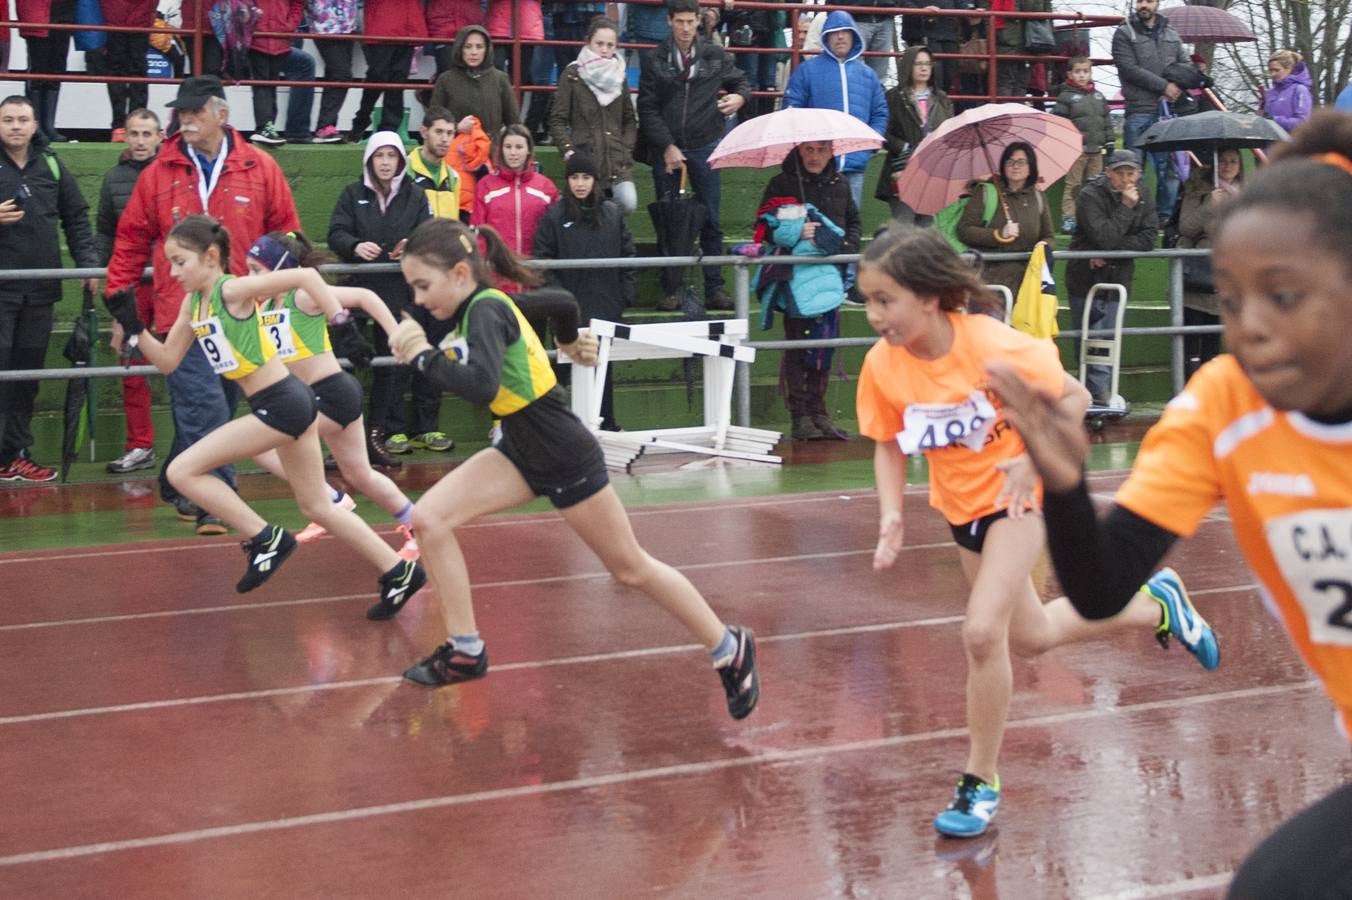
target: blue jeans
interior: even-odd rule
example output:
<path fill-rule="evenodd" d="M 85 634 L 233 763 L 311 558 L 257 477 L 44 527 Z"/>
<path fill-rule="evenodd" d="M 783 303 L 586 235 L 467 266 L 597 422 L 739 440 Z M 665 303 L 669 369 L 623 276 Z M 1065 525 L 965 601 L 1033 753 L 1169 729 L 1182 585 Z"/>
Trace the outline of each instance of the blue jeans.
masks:
<path fill-rule="evenodd" d="M 301 141 L 310 139 L 311 133 L 310 123 L 314 97 L 314 88 L 293 86 L 289 88 L 285 126 L 283 136 L 290 140 Z M 293 48 L 283 60 L 281 78 L 292 81 L 315 81 L 316 66 L 314 58 L 308 53 Z"/>
<path fill-rule="evenodd" d="M 1161 219 L 1171 218 L 1179 193 L 1179 183 L 1169 151 L 1147 152 L 1139 147 L 1140 137 L 1149 127 L 1160 119 L 1159 113 L 1127 113 L 1124 120 L 1124 146 L 1134 151 L 1143 170 L 1148 155 L 1155 169 L 1157 184 L 1155 205 L 1157 216 Z"/>
<path fill-rule="evenodd" d="M 168 502 L 173 503 L 180 495 L 165 475 L 171 461 L 194 443 L 232 418 L 241 393 L 237 384 L 225 380 L 216 375 L 200 346 L 194 342 L 189 348 L 178 368 L 166 377 L 174 426 L 174 436 L 169 454 L 165 459 L 159 477 L 161 498 Z M 211 471 L 236 490 L 237 482 L 233 466 L 228 465 Z"/>
<path fill-rule="evenodd" d="M 708 158 L 719 142 L 715 141 L 699 148 L 683 149 L 688 174 L 687 183 L 695 197 L 702 201 L 707 209 L 707 215 L 699 236 L 700 253 L 707 256 L 721 255 L 723 251 L 723 237 L 719 220 L 721 189 L 720 173 L 708 166 Z M 675 196 L 680 186 L 680 172 L 668 174 L 660 159 L 652 169 L 656 197 Z M 706 297 L 723 287 L 724 281 L 720 267 L 704 267 L 704 284 Z M 663 291 L 669 295 L 680 288 L 680 272 L 676 269 L 662 269 Z M 679 252 L 672 255 L 687 255 Z"/>
<path fill-rule="evenodd" d="M 855 21 L 862 39 L 864 51 L 895 52 L 895 24 L 892 17 L 884 16 L 879 22 Z M 864 56 L 859 58 L 874 71 L 880 82 L 886 84 L 892 63 L 892 58 L 885 56 Z"/>

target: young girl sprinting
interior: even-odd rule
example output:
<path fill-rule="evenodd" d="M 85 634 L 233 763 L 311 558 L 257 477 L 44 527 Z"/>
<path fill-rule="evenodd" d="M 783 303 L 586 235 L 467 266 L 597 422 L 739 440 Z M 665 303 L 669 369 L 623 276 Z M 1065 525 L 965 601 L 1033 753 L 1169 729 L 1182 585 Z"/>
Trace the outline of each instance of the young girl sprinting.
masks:
<path fill-rule="evenodd" d="M 162 372 L 174 371 L 195 338 L 219 375 L 239 382 L 253 413 L 231 420 L 192 445 L 172 462 L 167 473 L 172 484 L 183 494 L 252 539 L 241 543 L 249 562 L 236 590 L 242 593 L 254 589 L 273 575 L 297 546 L 293 536 L 279 526 L 265 522 L 229 487 L 209 474 L 213 468 L 275 448 L 301 511 L 380 568 L 378 618 L 394 614 L 426 581 L 418 563 L 403 560 L 352 511 L 332 502 L 325 482 L 316 426 L 317 404 L 310 388 L 287 370 L 260 326 L 255 299 L 297 290 L 309 295 L 332 321 L 345 313 L 317 269 L 299 268 L 237 278 L 222 269 L 229 257 L 230 235 L 213 217 L 198 215 L 185 218 L 170 231 L 163 246 L 173 276 L 185 290 L 185 300 L 163 343 L 144 328 L 126 298 L 109 298 L 109 309 L 128 335 L 138 335 L 138 348 Z"/>
<path fill-rule="evenodd" d="M 325 440 L 349 488 L 366 495 L 396 518 L 404 543 L 398 555 L 405 560 L 417 560 L 419 551 L 411 529 L 413 504 L 387 476 L 374 470 L 370 464 L 362 414 L 362 387 L 355 377 L 341 368 L 332 347 L 327 318 L 314 297 L 303 291 L 291 290 L 258 303 L 260 326 L 289 370 L 313 389 L 318 409 L 318 435 Z M 316 265 L 322 258 L 302 235 L 274 232 L 257 239 L 248 251 L 247 266 L 253 275 Z M 332 287 L 331 292 L 344 309 L 358 308 L 367 313 L 389 335 L 398 324 L 387 306 L 373 291 L 364 288 Z M 284 480 L 287 476 L 275 448 L 254 457 L 258 464 Z M 314 521 L 295 535 L 298 543 L 310 543 L 328 532 L 324 526 Z M 327 487 L 332 500 L 348 509 L 356 508 L 352 495 Z"/>
<path fill-rule="evenodd" d="M 680 621 L 707 648 L 724 685 L 730 714 L 739 720 L 754 710 L 759 694 L 755 641 L 749 628 L 724 625 L 684 574 L 650 556 L 639 546 L 624 509 L 611 486 L 598 443 L 569 407 L 538 338 L 509 296 L 491 286 L 493 273 L 526 285 L 538 284 L 538 274 L 522 265 L 491 227 L 471 230 L 452 220 L 436 219 L 419 226 L 410 238 L 400 265 L 419 306 L 455 326 L 441 348 L 432 348 L 418 322 L 405 318 L 390 341 L 393 354 L 448 390 L 493 412 L 502 424 L 496 444 L 473 455 L 425 493 L 414 508 L 414 526 L 450 631 L 449 640 L 404 674 L 410 680 L 435 687 L 484 676 L 488 669 L 487 653 L 475 623 L 467 566 L 453 528 L 544 495 L 619 581 L 645 593 Z M 551 314 L 558 347 L 577 361 L 595 365 L 595 340 L 577 333 L 577 304 L 566 299 L 538 312 Z"/>
<path fill-rule="evenodd" d="M 1167 569 L 1156 575 L 1114 619 L 1088 623 L 1063 597 L 1043 605 L 1029 576 L 1044 547 L 1039 484 L 1018 434 L 1010 428 L 987 394 L 983 365 L 992 359 L 1006 362 L 1023 379 L 1056 397 L 1068 415 L 1083 416 L 1089 398 L 1083 387 L 1063 370 L 1054 344 L 1021 334 L 980 311 L 989 297 L 978 276 L 934 230 L 897 226 L 873 242 L 860 264 L 858 285 L 865 298 L 868 321 L 882 338 L 867 354 L 860 377 L 857 402 L 861 433 L 876 441 L 874 464 L 880 508 L 879 538 L 874 559 L 875 571 L 892 567 L 902 548 L 906 455 L 925 454 L 930 469 L 930 502 L 950 524 L 970 591 L 961 635 L 967 660 L 967 717 L 970 733 L 969 754 L 952 803 L 935 818 L 935 828 L 944 835 L 968 838 L 983 833 L 1000 802 L 997 762 L 1012 690 L 1011 651 L 1031 657 L 1065 643 L 1132 626 L 1155 629 L 1163 644 L 1172 633 L 1210 670 L 1220 662 L 1214 634 L 1191 606 L 1176 576 Z"/>

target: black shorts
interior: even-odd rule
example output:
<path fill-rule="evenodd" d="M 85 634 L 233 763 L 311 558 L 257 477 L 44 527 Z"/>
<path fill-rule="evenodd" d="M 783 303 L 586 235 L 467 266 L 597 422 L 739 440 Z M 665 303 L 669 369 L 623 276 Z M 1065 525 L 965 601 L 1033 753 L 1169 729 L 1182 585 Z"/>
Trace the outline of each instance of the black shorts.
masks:
<path fill-rule="evenodd" d="M 494 446 L 510 460 L 536 495 L 546 497 L 556 509 L 565 509 L 586 500 L 607 486 L 609 482 L 608 474 L 603 457 L 589 458 L 583 466 L 547 475 L 532 470 L 508 438 L 505 436 Z"/>
<path fill-rule="evenodd" d="M 963 525 L 950 525 L 955 541 L 959 546 L 978 554 L 982 552 L 987 532 L 992 524 L 1008 516 L 1008 510 L 1000 510 Z"/>
<path fill-rule="evenodd" d="M 311 388 L 294 375 L 288 374 L 284 379 L 257 392 L 248 398 L 251 410 L 263 423 L 293 438 L 299 438 L 317 418 L 317 405 Z"/>
<path fill-rule="evenodd" d="M 322 414 L 344 428 L 362 416 L 362 389 L 357 379 L 348 372 L 340 372 L 324 378 L 310 385 L 316 401 L 318 412 Z"/>

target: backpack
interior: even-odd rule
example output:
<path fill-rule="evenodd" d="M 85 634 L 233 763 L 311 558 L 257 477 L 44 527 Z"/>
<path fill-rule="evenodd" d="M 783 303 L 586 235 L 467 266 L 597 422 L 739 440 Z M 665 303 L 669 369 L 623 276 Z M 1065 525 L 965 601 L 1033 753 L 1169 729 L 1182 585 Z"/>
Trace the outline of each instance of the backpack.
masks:
<path fill-rule="evenodd" d="M 968 249 L 958 236 L 958 227 L 971 195 L 964 195 L 935 214 L 933 221 L 933 227 L 942 234 L 957 253 L 961 254 Z M 979 182 L 984 198 L 983 225 L 988 225 L 993 218 L 998 205 L 998 195 L 993 184 L 989 182 Z"/>

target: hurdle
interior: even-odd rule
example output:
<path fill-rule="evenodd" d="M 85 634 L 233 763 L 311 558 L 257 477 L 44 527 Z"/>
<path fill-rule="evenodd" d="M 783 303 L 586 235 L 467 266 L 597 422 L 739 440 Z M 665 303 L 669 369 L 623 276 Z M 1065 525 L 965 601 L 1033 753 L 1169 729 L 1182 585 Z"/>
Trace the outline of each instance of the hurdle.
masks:
<path fill-rule="evenodd" d="M 627 471 L 640 456 L 665 453 L 687 453 L 780 465 L 782 459 L 771 452 L 782 436 L 780 432 L 732 425 L 730 418 L 736 362 L 753 363 L 756 349 L 742 345 L 749 331 L 745 318 L 629 325 L 593 318 L 589 327 L 600 343 L 598 363 L 594 369 L 578 366 L 572 368 L 571 409 L 599 439 L 608 467 Z M 701 359 L 703 374 L 703 425 L 619 432 L 600 430 L 602 391 L 607 370 L 613 362 L 644 359 L 682 359 L 692 357 Z M 560 362 L 571 364 L 565 354 L 559 354 Z"/>

